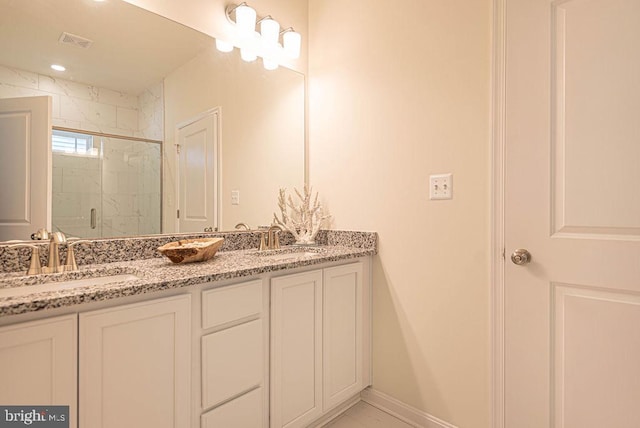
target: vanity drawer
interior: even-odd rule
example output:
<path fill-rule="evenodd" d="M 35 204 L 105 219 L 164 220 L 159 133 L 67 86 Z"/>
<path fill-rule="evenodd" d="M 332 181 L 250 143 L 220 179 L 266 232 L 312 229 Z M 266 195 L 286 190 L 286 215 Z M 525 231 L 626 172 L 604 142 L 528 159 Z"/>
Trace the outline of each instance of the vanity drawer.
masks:
<path fill-rule="evenodd" d="M 251 391 L 246 394 L 231 401 L 201 416 L 201 428 L 249 428 L 260 428 L 263 424 L 263 388 L 261 387 Z"/>
<path fill-rule="evenodd" d="M 255 280 L 236 285 L 203 291 L 202 296 L 202 317 L 203 329 L 207 329 L 222 326 L 229 323 L 254 316 L 259 317 L 262 311 L 263 305 L 263 300 L 262 280 Z"/>
<path fill-rule="evenodd" d="M 237 326 L 204 336 L 202 340 L 202 409 L 210 408 L 261 385 L 264 377 L 264 361 L 265 357 L 263 336 L 264 332 L 262 319 L 258 319 Z"/>

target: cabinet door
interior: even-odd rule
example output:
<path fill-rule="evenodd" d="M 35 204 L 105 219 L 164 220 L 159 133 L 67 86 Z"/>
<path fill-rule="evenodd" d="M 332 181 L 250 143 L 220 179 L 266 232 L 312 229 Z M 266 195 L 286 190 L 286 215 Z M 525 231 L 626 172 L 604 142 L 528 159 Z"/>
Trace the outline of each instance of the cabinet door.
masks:
<path fill-rule="evenodd" d="M 362 377 L 363 371 L 362 367 L 363 315 L 363 294 L 362 263 L 354 263 L 348 265 L 325 269 L 324 273 L 323 296 L 323 410 L 326 411 L 361 391 L 363 386 Z"/>
<path fill-rule="evenodd" d="M 76 314 L 39 321 L 24 323 L 0 328 L 0 404 L 5 405 L 69 405 L 70 427 L 76 427 L 77 377 L 77 319 Z"/>
<path fill-rule="evenodd" d="M 190 383 L 191 363 L 190 310 L 191 300 L 189 295 L 179 296 L 80 314 L 80 400 L 79 418 L 81 427 L 103 428 L 136 428 L 143 427 L 166 428 L 188 427 L 190 423 Z"/>
<path fill-rule="evenodd" d="M 271 428 L 304 427 L 322 414 L 322 350 L 322 270 L 280 277 L 272 280 L 271 331 Z"/>

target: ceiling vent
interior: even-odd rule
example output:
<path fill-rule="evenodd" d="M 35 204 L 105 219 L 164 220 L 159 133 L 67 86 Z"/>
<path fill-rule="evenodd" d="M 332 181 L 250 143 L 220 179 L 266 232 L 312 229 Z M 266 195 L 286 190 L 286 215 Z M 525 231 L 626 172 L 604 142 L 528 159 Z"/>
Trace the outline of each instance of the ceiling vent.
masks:
<path fill-rule="evenodd" d="M 72 45 L 85 49 L 89 48 L 93 44 L 92 40 L 84 38 L 80 36 L 65 32 L 63 32 L 58 40 L 60 43 Z"/>

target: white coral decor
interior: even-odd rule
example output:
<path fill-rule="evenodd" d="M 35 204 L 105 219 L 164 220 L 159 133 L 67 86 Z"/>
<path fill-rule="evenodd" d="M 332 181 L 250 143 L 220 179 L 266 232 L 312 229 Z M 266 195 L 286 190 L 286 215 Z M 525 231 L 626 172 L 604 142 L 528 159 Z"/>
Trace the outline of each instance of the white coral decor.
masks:
<path fill-rule="evenodd" d="M 274 223 L 278 225 L 292 233 L 295 239 L 297 244 L 315 244 L 315 238 L 323 223 L 331 215 L 324 215 L 322 207 L 318 201 L 318 192 L 313 199 L 313 204 L 311 203 L 312 195 L 312 189 L 305 185 L 304 190 L 302 195 L 296 188 L 294 190 L 300 202 L 296 207 L 291 196 L 286 197 L 286 189 L 279 189 L 279 195 L 278 204 L 281 211 L 282 219 L 279 219 L 274 212 Z M 290 216 L 287 212 L 287 206 L 290 210 Z"/>

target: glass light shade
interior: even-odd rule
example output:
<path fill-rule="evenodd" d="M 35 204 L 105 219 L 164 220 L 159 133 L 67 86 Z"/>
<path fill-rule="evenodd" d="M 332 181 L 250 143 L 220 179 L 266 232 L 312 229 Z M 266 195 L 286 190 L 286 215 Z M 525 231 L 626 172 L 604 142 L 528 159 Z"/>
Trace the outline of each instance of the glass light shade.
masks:
<path fill-rule="evenodd" d="M 277 61 L 274 61 L 267 58 L 263 58 L 263 65 L 266 70 L 275 70 L 277 69 L 279 65 Z"/>
<path fill-rule="evenodd" d="M 270 17 L 267 17 L 260 22 L 260 28 L 261 36 L 262 40 L 265 45 L 274 45 L 278 43 L 280 28 L 279 23 Z"/>
<path fill-rule="evenodd" d="M 253 50 L 245 48 L 241 48 L 240 51 L 241 56 L 242 60 L 246 61 L 247 62 L 252 62 L 256 60 L 257 58 L 257 54 Z"/>
<path fill-rule="evenodd" d="M 235 9 L 236 19 L 236 23 L 240 31 L 244 34 L 248 35 L 252 34 L 255 30 L 256 23 L 256 19 L 257 15 L 254 9 L 246 5 L 240 5 Z"/>
<path fill-rule="evenodd" d="M 233 47 L 234 48 L 232 44 L 225 41 L 219 40 L 221 39 L 216 39 L 216 49 L 222 52 L 229 52 L 233 51 Z"/>
<path fill-rule="evenodd" d="M 285 53 L 288 57 L 296 59 L 300 57 L 301 43 L 301 34 L 294 31 L 288 31 L 283 34 L 283 45 Z"/>

